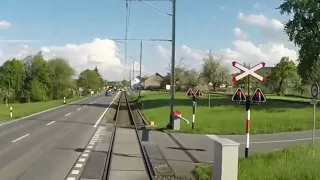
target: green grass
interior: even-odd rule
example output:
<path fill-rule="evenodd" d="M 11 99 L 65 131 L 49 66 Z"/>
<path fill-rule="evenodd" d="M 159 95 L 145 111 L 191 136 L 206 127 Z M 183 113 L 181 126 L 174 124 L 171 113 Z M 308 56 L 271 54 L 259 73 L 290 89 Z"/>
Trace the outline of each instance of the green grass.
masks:
<path fill-rule="evenodd" d="M 315 144 L 315 147 L 309 146 L 301 146 L 288 148 L 280 151 L 273 152 L 266 154 L 257 154 L 253 155 L 247 159 L 245 158 L 239 158 L 238 173 L 238 180 L 316 180 L 320 179 L 320 173 L 319 169 L 320 161 L 320 144 Z M 202 180 L 212 180 L 212 165 L 203 164 L 201 165 L 197 165 L 195 172 L 197 179 Z"/>
<path fill-rule="evenodd" d="M 208 96 L 205 95 L 197 100 L 198 104 L 195 125 L 195 129 L 191 130 L 192 106 L 192 102 L 190 98 L 185 95 L 185 93 L 176 93 L 175 100 L 175 110 L 179 110 L 182 114 L 182 116 L 190 120 L 190 124 L 188 125 L 184 122 L 181 123 L 181 132 L 195 133 L 232 134 L 245 134 L 245 129 L 246 115 L 245 106 L 231 101 L 231 96 L 223 94 L 211 94 L 211 108 L 208 107 Z M 312 118 L 313 106 L 308 103 L 302 103 L 302 101 L 309 102 L 309 99 L 294 97 L 289 97 L 267 96 L 267 102 L 251 106 L 251 133 L 255 134 L 268 133 L 285 132 L 307 130 L 312 128 L 313 124 Z M 141 108 L 144 115 L 148 121 L 154 121 L 157 126 L 163 129 L 165 129 L 169 119 L 169 109 L 170 97 L 168 92 L 159 92 L 155 93 L 149 92 L 151 93 L 143 93 L 142 96 L 143 105 Z M 320 116 L 318 116 L 316 124 L 317 128 L 320 128 Z M 320 108 L 317 108 L 316 112 L 320 112 Z"/>
<path fill-rule="evenodd" d="M 52 108 L 62 105 L 63 105 L 63 100 L 55 100 L 53 101 L 42 102 L 28 103 L 23 103 L 9 104 L 8 106 L 5 104 L 0 104 L 0 122 L 6 121 L 19 118 L 33 114 L 39 112 Z M 86 98 L 88 96 L 83 96 L 81 97 L 77 97 L 73 99 L 66 99 L 66 103 L 70 103 L 78 100 Z M 10 118 L 10 107 L 12 107 L 13 111 L 13 118 Z"/>

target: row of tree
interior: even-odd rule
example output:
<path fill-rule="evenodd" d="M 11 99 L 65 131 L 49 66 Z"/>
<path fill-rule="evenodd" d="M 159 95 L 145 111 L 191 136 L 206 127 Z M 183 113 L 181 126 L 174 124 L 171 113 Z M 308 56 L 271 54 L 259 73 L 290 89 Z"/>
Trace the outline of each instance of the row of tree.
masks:
<path fill-rule="evenodd" d="M 214 90 L 222 84 L 231 84 L 231 75 L 230 71 L 227 67 L 222 64 L 222 59 L 215 58 L 212 52 L 209 52 L 207 57 L 203 58 L 203 62 L 202 69 L 198 70 L 194 68 L 189 68 L 189 66 L 183 63 L 183 58 L 180 59 L 175 68 L 175 74 L 176 90 L 184 90 L 188 88 L 194 88 L 198 86 L 204 86 L 211 82 L 213 86 Z M 166 84 L 170 84 L 171 73 L 167 73 L 164 77 L 162 84 L 163 88 Z M 168 69 L 170 71 L 170 65 Z"/>
<path fill-rule="evenodd" d="M 37 54 L 28 56 L 22 59 L 14 59 L 4 62 L 0 69 L 0 98 L 5 102 L 29 102 L 46 101 L 74 97 L 79 91 L 80 86 L 83 90 L 84 88 L 83 94 L 87 93 L 89 89 L 95 90 L 96 91 L 104 85 L 102 78 L 96 67 L 93 71 L 88 69 L 84 71 L 79 75 L 79 79 L 74 79 L 75 71 L 64 58 L 57 58 L 45 60 L 41 52 L 37 53 Z"/>
<path fill-rule="evenodd" d="M 242 79 L 235 84 L 231 82 L 232 76 L 237 74 L 232 74 L 228 68 L 222 64 L 222 59 L 215 58 L 211 52 L 203 59 L 202 69 L 198 70 L 190 68 L 182 63 L 183 57 L 175 68 L 175 73 L 176 90 L 185 90 L 189 88 L 195 88 L 206 89 L 210 88 L 209 84 L 211 83 L 212 90 L 215 91 L 217 87 L 226 86 L 231 86 L 235 87 L 244 86 L 246 89 L 247 83 L 247 78 Z M 285 91 L 299 91 L 302 95 L 309 87 L 303 80 L 299 74 L 297 67 L 294 61 L 289 59 L 289 57 L 282 57 L 279 62 L 275 67 L 267 67 L 257 72 L 268 79 L 266 83 L 262 83 L 254 78 L 250 78 L 250 85 L 255 88 L 256 87 L 262 88 L 265 91 L 276 93 L 280 95 L 284 94 Z M 162 87 L 164 88 L 166 84 L 170 84 L 170 80 L 171 74 L 167 73 L 162 82 Z M 250 64 L 243 63 L 243 65 L 248 68 L 250 68 Z"/>

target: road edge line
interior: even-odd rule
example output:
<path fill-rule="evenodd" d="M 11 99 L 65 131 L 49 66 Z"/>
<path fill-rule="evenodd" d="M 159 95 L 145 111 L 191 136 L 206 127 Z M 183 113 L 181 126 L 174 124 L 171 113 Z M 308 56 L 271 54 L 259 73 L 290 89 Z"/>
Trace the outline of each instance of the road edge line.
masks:
<path fill-rule="evenodd" d="M 79 100 L 75 101 L 71 103 L 66 104 L 55 107 L 39 112 L 25 116 L 18 119 L 8 121 L 8 122 L 2 123 L 1 122 L 0 127 L 5 125 L 20 121 L 21 120 L 34 116 L 47 112 L 60 108 L 64 107 L 68 105 L 83 101 L 93 97 L 96 97 L 94 96 L 89 96 L 89 97 Z M 98 96 L 104 93 L 99 93 L 101 94 L 95 95 Z"/>
<path fill-rule="evenodd" d="M 118 97 L 121 92 L 117 92 L 117 94 L 110 103 L 109 105 L 98 119 L 94 125 L 93 127 L 95 128 L 99 125 L 101 121 L 107 113 L 110 107 L 113 103 L 117 97 Z"/>

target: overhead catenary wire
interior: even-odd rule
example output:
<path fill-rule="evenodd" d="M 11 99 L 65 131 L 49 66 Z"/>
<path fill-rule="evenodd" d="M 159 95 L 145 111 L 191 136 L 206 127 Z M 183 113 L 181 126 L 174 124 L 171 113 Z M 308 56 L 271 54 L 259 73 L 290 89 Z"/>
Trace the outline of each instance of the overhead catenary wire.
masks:
<path fill-rule="evenodd" d="M 149 7 L 158 11 L 167 15 L 172 16 L 172 14 L 166 12 L 160 9 L 145 2 L 142 2 L 145 0 L 139 0 L 137 1 Z"/>

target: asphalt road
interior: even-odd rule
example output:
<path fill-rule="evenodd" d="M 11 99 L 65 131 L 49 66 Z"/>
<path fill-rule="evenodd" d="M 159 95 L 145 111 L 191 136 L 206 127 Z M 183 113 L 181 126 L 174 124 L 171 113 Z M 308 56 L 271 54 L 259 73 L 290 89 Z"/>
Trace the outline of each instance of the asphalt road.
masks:
<path fill-rule="evenodd" d="M 311 131 L 289 132 L 270 134 L 266 134 L 250 135 L 250 145 L 249 154 L 258 153 L 256 152 L 263 153 L 270 152 L 280 150 L 285 148 L 299 145 L 308 144 L 312 142 L 312 131 L 310 130 Z M 240 144 L 239 151 L 239 156 L 244 156 L 244 151 L 246 142 L 246 136 L 244 135 L 221 135 L 220 138 L 227 138 L 232 140 Z M 315 142 L 319 143 L 320 141 L 320 130 L 316 130 L 315 133 Z"/>
<path fill-rule="evenodd" d="M 114 97 L 107 97 L 99 95 L 50 111 L 18 121 L 0 126 L 0 180 L 64 180 L 68 174 L 97 129 L 96 126 L 98 120 L 112 101 Z"/>

